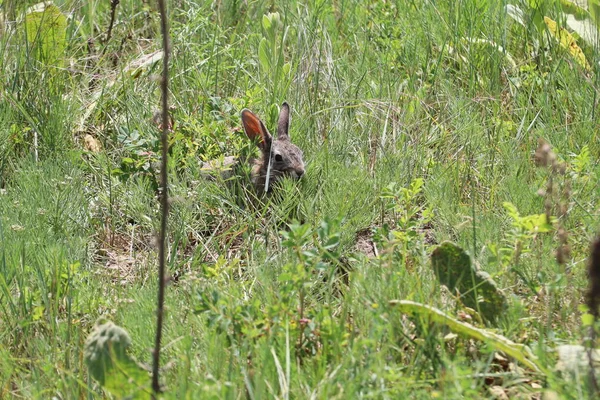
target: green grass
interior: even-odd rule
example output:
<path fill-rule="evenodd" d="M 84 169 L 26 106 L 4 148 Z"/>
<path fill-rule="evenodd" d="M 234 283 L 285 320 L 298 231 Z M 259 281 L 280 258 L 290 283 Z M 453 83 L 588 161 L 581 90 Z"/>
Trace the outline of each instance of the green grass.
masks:
<path fill-rule="evenodd" d="M 170 101 L 176 123 L 170 147 L 169 172 L 172 200 L 168 239 L 168 273 L 177 277 L 167 289 L 163 355 L 165 398 L 492 398 L 489 386 L 502 385 L 511 397 L 554 390 L 562 398 L 587 398 L 591 389 L 584 380 L 572 380 L 551 371 L 545 376 L 502 364 L 486 344 L 448 336 L 449 330 L 400 313 L 388 301 L 406 299 L 438 307 L 453 316 L 465 313 L 435 279 L 428 258 L 435 245 L 451 239 L 469 252 L 477 266 L 491 274 L 509 300 L 509 309 L 494 329 L 517 343 L 527 344 L 551 370 L 556 361 L 555 346 L 583 342 L 581 318 L 589 243 L 600 229 L 600 142 L 597 132 L 597 51 L 583 47 L 593 70 L 585 71 L 554 40 L 536 51 L 537 32 L 508 18 L 501 1 L 223 1 L 182 0 L 169 2 L 172 45 Z M 54 1 L 68 15 L 65 61 L 53 66 L 38 60 L 25 39 L 22 23 L 4 25 L 0 44 L 0 398 L 100 398 L 108 396 L 88 376 L 82 347 L 96 320 L 104 316 L 127 330 L 132 339 L 131 355 L 149 365 L 154 341 L 157 270 L 154 236 L 159 225 L 157 190 L 159 133 L 151 120 L 160 103 L 158 62 L 132 77 L 123 70 L 144 55 L 160 49 L 159 18 L 153 4 L 121 0 L 110 42 L 102 43 L 110 15 L 110 1 Z M 201 162 L 226 153 L 247 156 L 258 152 L 240 130 L 239 112 L 247 106 L 274 128 L 279 104 L 287 100 L 292 107 L 291 138 L 304 152 L 308 172 L 299 184 L 288 182 L 267 205 L 253 204 L 235 186 L 206 181 L 200 171 Z M 564 266 L 556 263 L 554 253 L 558 245 L 557 232 L 532 234 L 514 227 L 502 203 L 512 202 L 523 216 L 544 213 L 544 198 L 536 193 L 547 184 L 549 172 L 533 163 L 539 137 L 547 140 L 568 169 L 565 176 L 553 176 L 555 188 L 570 180 L 566 214 L 559 221 L 568 231 L 571 254 Z M 356 250 L 357 232 L 372 232 L 379 256 L 370 258 Z M 501 52 L 489 45 L 468 43 L 468 38 L 485 39 L 505 48 L 517 64 L 513 68 Z M 1 10 L 20 19 L 26 5 L 4 0 Z M 101 152 L 88 152 L 83 143 L 87 133 L 101 143 Z M 401 190 L 422 178 L 423 190 L 405 198 Z M 264 28 L 263 15 L 277 10 L 281 21 Z M 350 266 L 349 285 L 339 279 L 340 265 Z M 555 20 L 561 17 L 550 0 L 545 11 Z M 387 187 L 395 182 L 394 197 L 381 197 Z M 293 220 L 306 224 L 304 235 Z M 327 240 L 338 245 L 325 250 Z M 515 258 L 518 240 L 523 248 Z"/>

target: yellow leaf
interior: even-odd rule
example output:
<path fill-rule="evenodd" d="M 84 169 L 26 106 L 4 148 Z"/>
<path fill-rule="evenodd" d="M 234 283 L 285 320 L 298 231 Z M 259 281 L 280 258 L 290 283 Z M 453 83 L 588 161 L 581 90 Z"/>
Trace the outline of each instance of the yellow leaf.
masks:
<path fill-rule="evenodd" d="M 557 40 L 561 46 L 568 51 L 570 55 L 574 58 L 577 63 L 587 70 L 591 70 L 591 68 L 587 61 L 585 56 L 581 48 L 577 45 L 576 40 L 566 29 L 558 27 L 555 21 L 545 16 L 544 21 L 549 31 Z"/>

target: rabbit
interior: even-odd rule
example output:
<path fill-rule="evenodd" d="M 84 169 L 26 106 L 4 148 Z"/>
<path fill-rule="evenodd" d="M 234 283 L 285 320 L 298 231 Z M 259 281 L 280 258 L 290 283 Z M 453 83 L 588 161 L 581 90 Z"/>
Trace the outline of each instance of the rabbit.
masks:
<path fill-rule="evenodd" d="M 249 139 L 256 142 L 261 152 L 261 157 L 255 160 L 252 175 L 253 184 L 259 193 L 270 192 L 274 184 L 283 177 L 287 176 L 298 180 L 305 174 L 305 167 L 303 159 L 303 152 L 295 145 L 291 141 L 289 134 L 290 110 L 289 106 L 285 101 L 281 107 L 277 128 L 277 135 L 274 140 L 262 121 L 248 109 L 242 110 L 241 115 L 244 130 Z"/>
<path fill-rule="evenodd" d="M 275 184 L 282 178 L 287 176 L 298 180 L 305 174 L 305 167 L 303 159 L 303 152 L 291 142 L 289 135 L 290 109 L 288 104 L 284 102 L 281 107 L 278 122 L 276 138 L 273 138 L 264 124 L 254 113 L 247 109 L 243 109 L 241 113 L 242 124 L 247 137 L 252 141 L 256 143 L 261 152 L 260 158 L 254 160 L 251 176 L 255 190 L 260 195 L 271 192 Z M 226 157 L 219 162 L 215 160 L 203 163 L 203 170 L 211 170 L 224 167 L 228 169 L 233 168 L 238 161 L 233 157 Z"/>

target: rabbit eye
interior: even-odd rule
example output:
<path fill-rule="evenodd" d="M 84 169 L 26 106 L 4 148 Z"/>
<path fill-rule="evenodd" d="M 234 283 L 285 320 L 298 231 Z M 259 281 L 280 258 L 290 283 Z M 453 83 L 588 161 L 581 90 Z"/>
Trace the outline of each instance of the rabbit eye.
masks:
<path fill-rule="evenodd" d="M 278 163 L 279 162 L 283 161 L 283 157 L 279 154 L 277 154 L 275 155 L 275 159 Z"/>

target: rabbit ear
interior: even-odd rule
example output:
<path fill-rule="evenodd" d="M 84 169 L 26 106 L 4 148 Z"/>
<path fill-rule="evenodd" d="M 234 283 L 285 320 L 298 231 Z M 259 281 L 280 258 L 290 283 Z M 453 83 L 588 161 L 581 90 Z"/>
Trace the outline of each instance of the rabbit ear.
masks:
<path fill-rule="evenodd" d="M 264 151 L 270 147 L 271 141 L 271 136 L 265 126 L 259 118 L 248 109 L 244 109 L 241 113 L 241 117 L 245 132 L 247 136 L 250 140 L 255 141 L 260 149 Z"/>
<path fill-rule="evenodd" d="M 280 139 L 285 139 L 285 138 L 289 139 L 288 131 L 289 129 L 290 113 L 290 109 L 288 103 L 284 102 L 281 107 L 278 123 L 277 132 L 277 138 Z"/>

